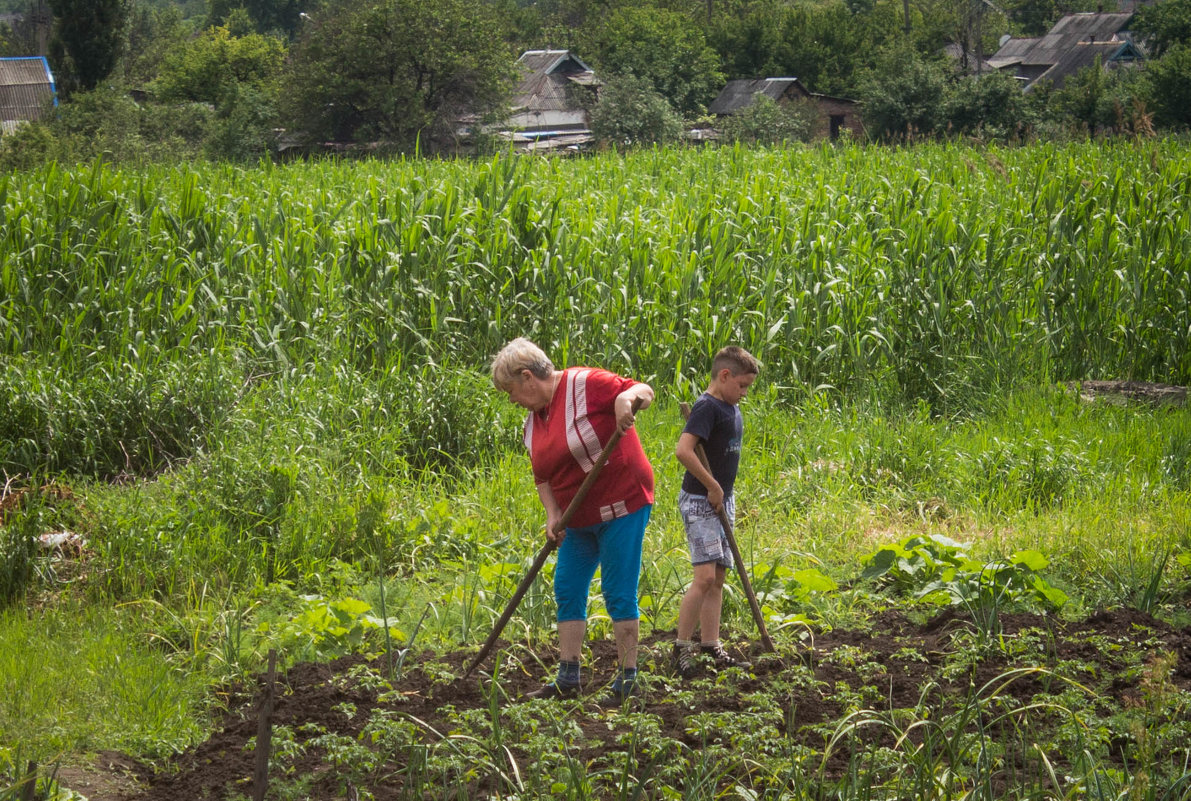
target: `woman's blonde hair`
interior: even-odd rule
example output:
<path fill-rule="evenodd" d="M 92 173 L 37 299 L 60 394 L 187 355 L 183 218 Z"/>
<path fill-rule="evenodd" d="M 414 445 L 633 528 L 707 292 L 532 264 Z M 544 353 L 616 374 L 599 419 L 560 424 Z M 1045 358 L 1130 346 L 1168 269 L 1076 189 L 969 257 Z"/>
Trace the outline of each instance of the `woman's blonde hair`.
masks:
<path fill-rule="evenodd" d="M 536 377 L 540 379 L 550 378 L 555 369 L 552 362 L 538 346 L 526 338 L 519 337 L 506 344 L 494 358 L 491 367 L 493 384 L 499 389 L 506 390 L 511 386 L 513 379 L 520 375 L 521 371 L 527 369 Z"/>

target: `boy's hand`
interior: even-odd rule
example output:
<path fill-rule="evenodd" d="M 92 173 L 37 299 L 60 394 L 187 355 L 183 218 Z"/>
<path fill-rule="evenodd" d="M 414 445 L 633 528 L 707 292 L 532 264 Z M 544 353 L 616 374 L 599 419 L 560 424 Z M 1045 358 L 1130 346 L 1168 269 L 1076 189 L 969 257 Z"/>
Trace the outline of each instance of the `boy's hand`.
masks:
<path fill-rule="evenodd" d="M 724 493 L 722 488 L 717 482 L 713 482 L 713 486 L 708 488 L 707 497 L 708 502 L 717 513 L 723 509 L 724 501 Z"/>

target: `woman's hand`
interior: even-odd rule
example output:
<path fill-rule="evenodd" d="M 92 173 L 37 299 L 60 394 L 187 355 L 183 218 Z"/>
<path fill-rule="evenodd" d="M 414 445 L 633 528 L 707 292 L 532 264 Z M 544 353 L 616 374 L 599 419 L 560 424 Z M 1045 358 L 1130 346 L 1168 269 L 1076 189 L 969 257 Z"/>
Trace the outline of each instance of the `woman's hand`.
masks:
<path fill-rule="evenodd" d="M 614 402 L 614 411 L 617 423 L 617 427 L 621 434 L 626 433 L 635 424 L 635 417 L 632 407 L 635 400 L 641 399 L 640 409 L 648 408 L 654 399 L 653 389 L 647 384 L 636 384 L 618 395 Z"/>
<path fill-rule="evenodd" d="M 563 515 L 563 511 L 558 504 L 548 483 L 537 484 L 539 496 L 547 515 L 546 530 L 546 538 L 557 545 L 562 543 L 565 536 L 565 528 L 555 533 L 555 529 L 561 521 Z"/>
<path fill-rule="evenodd" d="M 548 514 L 546 526 L 546 539 L 560 546 L 566 535 L 566 530 L 564 526 L 556 532 L 555 530 L 561 519 L 561 514 L 554 515 Z"/>

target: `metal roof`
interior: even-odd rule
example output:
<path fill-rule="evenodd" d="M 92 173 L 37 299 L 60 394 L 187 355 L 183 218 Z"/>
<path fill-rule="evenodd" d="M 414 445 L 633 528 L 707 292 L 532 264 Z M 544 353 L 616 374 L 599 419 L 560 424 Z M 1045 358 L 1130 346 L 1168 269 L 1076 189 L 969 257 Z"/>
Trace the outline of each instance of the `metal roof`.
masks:
<path fill-rule="evenodd" d="M 43 57 L 0 57 L 0 121 L 6 122 L 36 120 L 41 118 L 51 101 L 56 105 L 56 89 L 48 61 Z"/>
<path fill-rule="evenodd" d="M 797 78 L 783 77 L 784 78 L 739 79 L 728 82 L 708 108 L 710 114 L 727 115 L 736 113 L 751 105 L 756 95 L 761 94 L 767 96 L 776 101 L 787 95 L 788 91 L 793 88 L 803 97 L 808 97 L 812 94 L 804 88 Z"/>
<path fill-rule="evenodd" d="M 1107 42 L 1090 42 L 1077 44 L 1062 55 L 1059 61 L 1040 76 L 1038 80 L 1048 80 L 1056 88 L 1061 87 L 1067 78 L 1083 69 L 1093 66 L 1098 55 L 1102 64 L 1120 61 L 1133 61 L 1141 59 L 1141 55 L 1130 41 L 1109 41 Z"/>
<path fill-rule="evenodd" d="M 585 115 L 582 109 L 568 94 L 568 87 L 575 85 L 588 87 L 595 86 L 599 83 L 590 67 L 568 50 L 533 50 L 524 52 L 517 62 L 523 76 L 513 94 L 512 107 L 513 115 L 549 115 L 553 112 L 564 112 L 570 115 L 579 114 L 576 123 L 586 127 Z"/>
<path fill-rule="evenodd" d="M 1080 44 L 1085 44 L 1123 41 L 1119 34 L 1124 31 L 1134 16 L 1132 12 L 1122 13 L 1096 13 L 1084 12 L 1064 15 L 1044 36 L 1035 38 L 1010 39 L 987 61 L 998 69 L 1019 64 L 1030 66 L 1048 66 L 1058 64 L 1068 51 Z"/>
<path fill-rule="evenodd" d="M 855 100 L 848 98 L 827 95 L 809 91 L 796 77 L 776 77 L 759 79 L 739 79 L 728 82 L 708 108 L 708 113 L 716 115 L 729 115 L 737 113 L 750 105 L 758 94 L 766 96 L 777 102 L 783 99 L 793 99 L 811 98 L 842 103 L 855 104 Z"/>

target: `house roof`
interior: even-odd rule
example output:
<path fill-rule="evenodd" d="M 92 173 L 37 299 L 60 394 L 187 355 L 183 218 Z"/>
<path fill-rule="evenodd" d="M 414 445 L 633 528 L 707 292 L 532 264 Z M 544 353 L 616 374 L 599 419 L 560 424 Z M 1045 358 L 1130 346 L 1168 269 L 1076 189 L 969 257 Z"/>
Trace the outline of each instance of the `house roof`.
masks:
<path fill-rule="evenodd" d="M 1064 15 L 1043 37 L 1023 39 L 1010 39 L 987 61 L 998 69 L 1014 65 L 1035 66 L 1055 65 L 1071 50 L 1081 43 L 1123 42 L 1121 35 L 1135 15 L 1131 12 L 1096 13 L 1084 12 Z"/>
<path fill-rule="evenodd" d="M 1059 60 L 1040 76 L 1038 80 L 1047 80 L 1056 88 L 1061 87 L 1067 78 L 1083 69 L 1094 65 L 1098 55 L 1102 64 L 1117 61 L 1134 61 L 1142 57 L 1136 47 L 1129 41 L 1110 41 L 1106 42 L 1087 42 L 1077 44 L 1064 53 Z"/>
<path fill-rule="evenodd" d="M 777 77 L 779 78 L 741 79 L 729 81 L 708 108 L 708 113 L 716 115 L 729 115 L 737 113 L 750 105 L 758 94 L 768 96 L 776 102 L 783 98 L 793 95 L 798 97 L 837 101 L 843 103 L 856 103 L 851 99 L 831 96 L 809 91 L 796 77 Z"/>
<path fill-rule="evenodd" d="M 47 59 L 39 57 L 12 57 L 0 58 L 0 122 L 6 123 L 5 129 L 11 128 L 10 123 L 41 119 L 50 100 L 55 98 L 56 90 L 53 77 Z"/>
<path fill-rule="evenodd" d="M 523 77 L 512 95 L 514 111 L 529 111 L 533 112 L 574 110 L 574 104 L 567 98 L 567 87 L 571 85 L 590 86 L 598 84 L 591 68 L 568 50 L 533 50 L 524 52 L 517 63 Z"/>
<path fill-rule="evenodd" d="M 709 114 L 728 115 L 736 113 L 751 105 L 756 95 L 761 94 L 767 96 L 776 101 L 783 97 L 789 89 L 794 88 L 804 96 L 810 96 L 810 92 L 805 89 L 796 77 L 785 77 L 781 78 L 741 79 L 729 81 L 708 108 Z"/>

